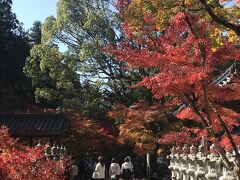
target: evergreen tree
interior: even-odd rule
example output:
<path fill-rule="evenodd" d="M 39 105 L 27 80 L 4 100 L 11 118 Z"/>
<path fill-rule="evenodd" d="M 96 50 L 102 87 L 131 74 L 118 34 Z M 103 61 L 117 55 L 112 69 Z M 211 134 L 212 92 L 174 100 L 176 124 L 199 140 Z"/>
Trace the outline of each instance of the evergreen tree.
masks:
<path fill-rule="evenodd" d="M 37 44 L 41 44 L 41 33 L 42 23 L 39 21 L 35 21 L 33 24 L 33 26 L 30 30 L 29 36 L 30 42 L 30 43 Z"/>
<path fill-rule="evenodd" d="M 30 46 L 29 48 L 28 41 L 26 35 L 22 29 L 21 24 L 17 19 L 15 14 L 13 13 L 11 8 L 12 4 L 12 0 L 1 0 L 0 3 L 0 63 L 0 94 L 1 98 L 0 103 L 6 106 L 5 101 L 10 103 L 8 99 L 11 97 L 27 97 L 31 96 L 31 86 L 24 74 L 22 70 L 25 63 L 25 59 L 29 54 Z"/>

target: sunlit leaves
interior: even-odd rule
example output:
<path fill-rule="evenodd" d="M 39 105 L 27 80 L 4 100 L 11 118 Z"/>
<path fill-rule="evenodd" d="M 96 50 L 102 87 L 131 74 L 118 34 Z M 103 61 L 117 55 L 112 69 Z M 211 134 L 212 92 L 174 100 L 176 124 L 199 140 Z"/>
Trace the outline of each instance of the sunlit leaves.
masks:
<path fill-rule="evenodd" d="M 153 94 L 157 98 L 168 95 L 176 95 L 180 97 L 181 94 L 199 91 L 200 85 L 204 78 L 210 81 L 215 78 L 211 76 L 216 69 L 217 64 L 225 63 L 229 60 L 234 59 L 240 59 L 239 54 L 239 50 L 235 49 L 230 43 L 226 43 L 217 51 L 213 51 L 211 42 L 208 38 L 204 38 L 206 34 L 204 30 L 206 23 L 197 21 L 195 17 L 191 17 L 191 23 L 193 23 L 194 31 L 198 34 L 198 38 L 195 38 L 187 24 L 188 23 L 184 20 L 185 16 L 183 13 L 179 13 L 173 20 L 163 36 L 148 38 L 147 36 L 139 37 L 131 36 L 140 49 L 135 48 L 129 43 L 125 42 L 121 43 L 115 48 L 108 47 L 107 52 L 114 55 L 119 60 L 128 62 L 130 68 L 156 67 L 161 69 L 158 74 L 144 78 L 140 84 L 145 86 L 152 90 Z M 203 44 L 206 62 L 205 67 L 201 66 L 201 54 L 198 48 L 199 44 Z"/>
<path fill-rule="evenodd" d="M 176 1 L 169 0 L 163 1 L 151 0 L 135 0 L 127 2 L 122 0 L 118 0 L 118 6 L 122 6 L 120 13 L 124 17 L 125 23 L 129 26 L 135 31 L 139 32 L 148 24 L 143 17 L 144 17 L 145 13 L 151 13 L 152 20 L 154 24 L 158 31 L 165 31 L 167 27 L 170 20 L 178 13 L 183 11 L 197 14 L 200 17 L 211 24 L 208 28 L 208 36 L 212 37 L 212 41 L 215 45 L 216 48 L 223 43 L 225 38 L 233 39 L 229 33 L 225 33 L 230 30 L 226 27 L 213 20 L 205 9 L 203 4 L 198 0 Z M 240 17 L 239 12 L 239 1 L 221 1 L 207 0 L 209 1 L 204 1 L 215 14 L 217 16 L 222 20 L 237 25 Z M 235 33 L 234 38 L 239 40 L 239 38 Z M 218 34 L 216 37 L 216 33 Z"/>
<path fill-rule="evenodd" d="M 201 135 L 212 136 L 228 130 L 232 133 L 233 128 L 240 125 L 237 120 L 239 117 L 238 113 L 224 107 L 223 102 L 231 101 L 240 99 L 238 76 L 231 75 L 231 83 L 221 87 L 220 85 L 212 83 L 216 77 L 219 66 L 227 66 L 233 60 L 240 60 L 240 52 L 236 45 L 235 41 L 225 38 L 221 38 L 221 31 L 215 31 L 214 37 L 221 39 L 215 39 L 219 42 L 213 42 L 209 35 L 209 30 L 210 24 L 202 19 L 196 13 L 190 14 L 182 12 L 172 18 L 164 33 L 155 36 L 145 29 L 139 30 L 141 36 L 134 33 L 129 33 L 129 38 L 131 38 L 131 43 L 125 42 L 119 43 L 118 47 L 110 47 L 105 51 L 114 56 L 120 61 L 125 61 L 129 64 L 128 68 L 145 68 L 154 67 L 160 70 L 150 76 L 143 77 L 141 81 L 135 86 L 144 86 L 151 90 L 154 98 L 159 99 L 172 96 L 174 100 L 187 102 L 187 107 L 183 108 L 182 111 L 178 112 L 176 117 L 180 119 L 194 120 L 197 131 L 190 131 L 197 136 Z M 203 128 L 211 129 L 212 133 L 201 130 Z M 174 139 L 174 133 L 171 137 Z M 223 126 L 224 123 L 228 128 Z"/>
<path fill-rule="evenodd" d="M 108 116 L 115 119 L 116 123 L 119 127 L 120 134 L 119 135 L 119 141 L 123 143 L 129 141 L 134 143 L 134 150 L 139 154 L 143 154 L 147 152 L 153 152 L 154 148 L 156 148 L 156 142 L 159 136 L 159 129 L 163 128 L 168 122 L 168 118 L 164 112 L 164 108 L 156 104 L 149 107 L 145 102 L 139 101 L 141 102 L 136 103 L 128 108 L 123 105 L 119 105 L 115 107 L 112 111 L 108 112 Z"/>
<path fill-rule="evenodd" d="M 63 101 L 64 97 L 64 94 L 68 94 L 69 96 L 75 92 L 75 84 L 78 80 L 76 70 L 76 66 L 72 66 L 75 64 L 74 59 L 70 58 L 67 54 L 60 53 L 57 47 L 52 46 L 48 45 L 41 44 L 39 45 L 35 45 L 31 50 L 30 56 L 27 60 L 24 69 L 25 74 L 32 80 L 32 85 L 35 91 L 35 97 L 37 102 L 40 103 L 43 101 L 46 101 L 50 103 Z"/>
<path fill-rule="evenodd" d="M 0 158 L 0 178 L 5 180 L 16 179 L 21 179 L 30 180 L 34 179 L 39 180 L 49 180 L 47 179 L 56 180 L 61 180 L 65 179 L 64 174 L 67 163 L 66 158 L 62 158 L 58 161 L 51 160 L 44 157 L 44 153 L 45 147 L 31 147 L 22 145 L 19 143 L 8 134 L 8 130 L 5 128 L 0 128 L 0 147 L 1 151 Z"/>
<path fill-rule="evenodd" d="M 179 132 L 172 131 L 164 135 L 159 139 L 159 143 L 164 144 L 172 145 L 176 145 L 189 144 L 189 145 L 196 141 L 196 140 L 193 136 L 192 138 L 190 133 L 185 131 Z"/>

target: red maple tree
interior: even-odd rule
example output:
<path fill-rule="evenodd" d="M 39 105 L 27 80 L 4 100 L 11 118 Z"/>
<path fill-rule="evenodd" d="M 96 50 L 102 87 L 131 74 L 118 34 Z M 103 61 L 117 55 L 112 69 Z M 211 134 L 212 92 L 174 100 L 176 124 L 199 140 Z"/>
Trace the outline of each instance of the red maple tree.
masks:
<path fill-rule="evenodd" d="M 240 85 L 238 75 L 231 75 L 231 82 L 227 84 L 221 85 L 215 81 L 220 67 L 226 66 L 235 61 L 240 60 L 240 50 L 237 45 L 227 41 L 220 47 L 216 50 L 212 48 L 211 40 L 208 35 L 208 27 L 212 25 L 207 23 L 202 20 L 197 18 L 197 15 L 180 12 L 169 23 L 169 27 L 163 32 L 157 32 L 152 29 L 144 29 L 139 32 L 133 32 L 125 25 L 128 37 L 131 41 L 124 41 L 115 46 L 108 46 L 105 51 L 117 59 L 128 63 L 128 68 L 156 68 L 159 72 L 143 78 L 136 86 L 144 86 L 150 89 L 157 100 L 163 98 L 168 99 L 168 104 L 173 107 L 179 106 L 183 103 L 187 106 L 175 116 L 182 120 L 189 119 L 201 124 L 201 128 L 196 129 L 194 128 L 188 130 L 198 135 L 205 135 L 208 140 L 214 143 L 224 162 L 228 168 L 233 169 L 233 164 L 226 158 L 224 148 L 231 147 L 235 152 L 239 163 L 240 157 L 237 147 L 239 144 L 240 137 L 233 134 L 233 129 L 240 125 L 239 120 L 239 114 L 233 110 L 224 106 L 225 102 L 240 100 Z"/>
<path fill-rule="evenodd" d="M 112 126 L 113 125 L 102 122 L 97 122 L 91 119 L 87 118 L 85 118 L 82 114 L 72 113 L 70 116 L 72 128 L 72 133 L 70 137 L 66 140 L 66 144 L 67 144 L 70 150 L 75 156 L 84 155 L 88 153 L 92 154 L 93 156 L 101 154 L 104 155 L 105 153 L 114 152 L 114 149 L 118 148 L 119 144 L 117 141 L 117 134 L 118 136 L 117 128 Z"/>
<path fill-rule="evenodd" d="M 167 125 L 169 122 L 167 115 L 165 113 L 165 109 L 158 104 L 152 104 L 150 107 L 145 101 L 141 100 L 129 107 L 125 106 L 126 105 L 120 104 L 116 105 L 112 110 L 107 113 L 108 117 L 113 118 L 116 122 L 116 124 L 119 130 L 119 135 L 118 140 L 122 143 L 127 142 L 131 142 L 134 146 L 134 150 L 137 154 L 142 155 L 148 153 L 154 153 L 157 147 L 157 143 L 159 136 L 159 134 L 168 129 Z M 177 125 L 172 125 L 172 130 Z M 161 129 L 161 131 L 158 130 Z"/>
<path fill-rule="evenodd" d="M 65 179 L 64 174 L 65 169 L 66 171 L 67 163 L 67 159 L 62 158 L 58 161 L 46 159 L 44 153 L 45 147 L 41 146 L 33 147 L 25 146 L 21 144 L 15 139 L 10 136 L 7 128 L 0 128 L 0 151 L 1 149 L 0 158 L 0 179 L 5 180 L 23 180 L 21 179 L 28 180 L 49 180 L 47 179 L 56 180 L 61 180 Z"/>

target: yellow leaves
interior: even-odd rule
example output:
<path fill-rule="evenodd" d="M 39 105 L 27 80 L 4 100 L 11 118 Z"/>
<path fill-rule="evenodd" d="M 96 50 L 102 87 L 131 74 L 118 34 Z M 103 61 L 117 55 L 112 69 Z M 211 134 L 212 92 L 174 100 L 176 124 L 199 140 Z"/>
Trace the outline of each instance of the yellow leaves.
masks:
<path fill-rule="evenodd" d="M 149 13 L 153 14 L 154 19 L 156 19 L 156 24 L 158 28 L 158 29 L 162 29 L 162 27 L 166 27 L 166 26 L 168 22 L 169 18 L 173 16 L 174 11 L 172 11 L 175 7 L 173 6 L 179 2 L 175 0 L 164 1 L 160 1 L 152 0 L 154 1 L 144 0 L 134 0 L 129 6 L 125 13 L 126 13 L 124 18 L 133 29 L 138 29 L 142 27 L 145 23 L 143 17 L 145 13 Z"/>
<path fill-rule="evenodd" d="M 240 5 L 240 0 L 235 0 L 235 4 L 237 5 Z"/>
<path fill-rule="evenodd" d="M 122 142 L 127 141 L 125 140 L 131 141 L 135 143 L 135 152 L 140 153 L 138 154 L 143 154 L 147 152 L 153 152 L 153 149 L 154 151 L 156 145 L 155 144 L 155 139 L 153 135 L 150 131 L 145 129 L 146 130 L 140 130 L 137 128 L 131 128 L 133 129 L 124 130 L 120 132 L 120 141 Z"/>
<path fill-rule="evenodd" d="M 231 42 L 236 42 L 240 40 L 239 36 L 237 36 L 235 32 L 231 30 L 223 28 L 224 27 L 218 26 L 214 26 L 211 28 L 209 28 L 209 32 L 208 32 L 210 39 L 211 37 L 212 45 L 212 50 L 215 51 L 225 43 L 226 41 Z"/>
<path fill-rule="evenodd" d="M 223 34 L 223 28 L 219 26 L 214 26 L 210 28 L 209 29 L 208 34 L 212 42 L 212 50 L 214 51 L 218 50 L 216 49 L 221 46 L 226 40 L 226 35 Z"/>
<path fill-rule="evenodd" d="M 160 10 L 157 12 L 156 19 L 156 27 L 160 32 L 163 28 L 165 29 L 167 27 L 169 20 L 175 13 L 173 12 L 167 12 L 167 10 Z"/>
<path fill-rule="evenodd" d="M 123 143 L 124 142 L 129 141 L 135 144 L 135 151 L 139 154 L 143 154 L 147 152 L 151 152 L 154 150 L 155 146 L 155 135 L 150 128 L 149 130 L 148 127 L 147 123 L 149 123 L 160 119 L 158 119 L 163 112 L 159 107 L 155 106 L 149 107 L 145 107 L 143 102 L 138 104 L 136 104 L 130 108 L 128 108 L 124 107 L 120 109 L 118 108 L 123 106 L 118 106 L 114 108 L 115 113 L 114 111 L 108 114 L 112 116 L 110 117 L 120 118 L 121 114 L 124 118 L 124 123 L 122 123 L 119 127 L 120 134 L 119 137 L 119 141 Z"/>
<path fill-rule="evenodd" d="M 236 42 L 240 40 L 238 36 L 231 30 L 229 30 L 228 32 L 227 30 L 227 35 L 229 43 L 230 42 Z"/>
<path fill-rule="evenodd" d="M 208 26 L 208 32 L 207 36 L 211 37 L 212 45 L 212 50 L 215 51 L 221 46 L 228 40 L 231 42 L 235 42 L 240 39 L 229 29 L 221 25 L 214 21 L 198 0 L 184 0 L 186 1 L 178 0 L 133 0 L 124 13 L 124 19 L 126 24 L 134 31 L 138 31 L 146 27 L 146 23 L 143 17 L 145 13 L 151 13 L 153 20 L 154 25 L 158 31 L 164 31 L 167 27 L 169 22 L 176 14 L 184 9 L 187 12 L 191 13 L 193 12 L 197 14 L 202 20 L 207 22 Z M 237 24 L 239 23 L 240 15 L 240 0 L 235 0 L 233 4 L 230 0 L 218 1 L 212 0 L 208 0 L 207 3 L 215 14 L 218 17 L 230 23 Z M 228 3 L 223 7 L 221 3 Z"/>
<path fill-rule="evenodd" d="M 187 6 L 191 7 L 191 9 L 197 9 L 199 8 L 199 4 L 200 3 L 195 0 L 188 0 L 184 2 L 185 1 L 179 0 L 151 0 L 153 1 L 147 0 L 133 0 L 131 4 L 130 4 L 125 12 L 125 13 L 124 17 L 127 22 L 133 29 L 137 29 L 141 28 L 144 24 L 144 19 L 142 18 L 145 13 L 152 13 L 155 20 L 155 24 L 158 30 L 162 30 L 166 28 L 170 19 L 179 12 L 181 11 Z"/>

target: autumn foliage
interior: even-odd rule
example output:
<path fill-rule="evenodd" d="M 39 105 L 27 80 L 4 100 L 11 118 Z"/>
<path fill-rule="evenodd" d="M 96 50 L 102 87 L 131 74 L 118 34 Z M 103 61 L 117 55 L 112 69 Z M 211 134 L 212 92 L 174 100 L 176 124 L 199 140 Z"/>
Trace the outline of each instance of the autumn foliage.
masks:
<path fill-rule="evenodd" d="M 217 83 L 213 83 L 219 74 L 219 67 L 226 67 L 234 61 L 240 60 L 240 51 L 238 43 L 229 42 L 226 38 L 223 44 L 216 49 L 210 38 L 208 30 L 214 25 L 198 17 L 198 14 L 192 14 L 181 11 L 174 18 L 170 20 L 165 31 L 161 32 L 153 29 L 146 29 L 142 28 L 141 31 L 133 31 L 126 23 L 123 27 L 127 33 L 128 40 L 123 41 L 116 46 L 111 46 L 106 49 L 107 53 L 113 56 L 120 61 L 126 61 L 130 69 L 141 68 L 153 68 L 158 69 L 158 72 L 143 78 L 136 86 L 144 86 L 151 90 L 155 99 L 167 99 L 167 104 L 173 107 L 179 106 L 184 102 L 187 106 L 175 116 L 184 121 L 187 119 L 199 123 L 199 127 L 188 129 L 188 132 L 196 136 L 201 134 L 205 136 L 216 145 L 223 158 L 226 156 L 222 153 L 222 149 L 231 146 L 237 154 L 237 158 L 240 158 L 237 149 L 240 137 L 234 134 L 233 129 L 239 125 L 239 114 L 233 110 L 223 105 L 227 102 L 240 100 L 240 90 L 239 75 L 231 75 L 231 83 L 221 86 Z M 175 136 L 168 136 L 170 139 Z M 175 137 L 179 136 L 176 132 Z"/>
<path fill-rule="evenodd" d="M 221 0 L 217 1 L 213 0 L 184 0 L 186 1 L 178 0 L 117 0 L 116 7 L 121 12 L 121 16 L 124 20 L 124 23 L 127 23 L 129 27 L 140 32 L 144 28 L 152 24 L 160 32 L 165 31 L 167 28 L 171 19 L 180 12 L 189 12 L 198 16 L 198 17 L 212 25 L 208 27 L 208 36 L 211 37 L 212 44 L 215 48 L 223 44 L 226 39 L 232 42 L 235 41 L 235 42 L 239 40 L 240 30 L 239 24 L 240 12 L 240 0 Z M 151 16 L 151 19 L 147 18 Z M 224 34 L 221 32 L 225 32 Z"/>
<path fill-rule="evenodd" d="M 178 145 L 182 145 L 183 143 L 186 144 L 191 144 L 197 141 L 197 139 L 191 137 L 190 133 L 185 131 L 186 132 L 179 132 L 171 131 L 161 137 L 159 140 L 159 143 L 163 144 Z"/>
<path fill-rule="evenodd" d="M 75 113 L 70 116 L 72 127 L 72 132 L 71 136 L 67 140 L 68 146 L 71 150 L 72 153 L 77 156 L 81 155 L 85 155 L 86 153 L 90 153 L 92 154 L 97 153 L 96 156 L 100 154 L 109 153 L 110 151 L 114 151 L 114 150 L 118 145 L 117 140 L 118 130 L 114 127 L 111 125 L 105 123 L 99 122 L 97 122 L 93 120 L 88 118 L 85 118 L 80 114 Z"/>
<path fill-rule="evenodd" d="M 23 180 L 21 179 L 28 180 L 49 180 L 47 179 L 56 180 L 61 180 L 65 179 L 64 174 L 65 169 L 67 164 L 66 158 L 61 159 L 58 161 L 50 160 L 45 158 L 44 153 L 45 147 L 38 146 L 32 147 L 22 145 L 15 139 L 10 136 L 6 128 L 0 128 L 0 147 L 1 151 L 0 158 L 0 179 L 5 180 Z"/>
<path fill-rule="evenodd" d="M 156 150 L 157 146 L 157 142 L 159 138 L 160 134 L 162 134 L 168 130 L 167 126 L 170 122 L 165 111 L 166 109 L 157 104 L 149 106 L 145 101 L 140 101 L 127 108 L 125 105 L 121 104 L 118 105 L 113 108 L 112 111 L 108 112 L 108 116 L 115 119 L 117 125 L 119 129 L 119 138 L 118 140 L 122 143 L 127 142 L 131 142 L 134 146 L 134 151 L 138 154 L 144 154 L 152 152 L 152 153 Z"/>

